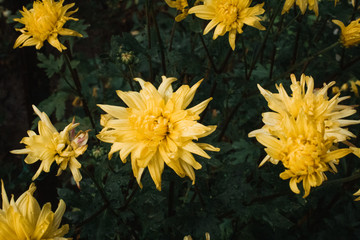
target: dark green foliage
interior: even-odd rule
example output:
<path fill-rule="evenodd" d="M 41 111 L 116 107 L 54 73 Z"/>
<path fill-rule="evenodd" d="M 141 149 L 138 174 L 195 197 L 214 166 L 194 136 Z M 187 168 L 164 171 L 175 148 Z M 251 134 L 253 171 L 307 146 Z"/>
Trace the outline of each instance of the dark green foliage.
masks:
<path fill-rule="evenodd" d="M 146 0 L 134 1 L 107 0 L 103 1 L 76 1 L 80 11 L 73 15 L 81 20 L 66 26 L 83 34 L 84 38 L 66 37 L 59 39 L 69 46 L 70 63 L 72 70 L 76 70 L 81 84 L 81 92 L 77 87 L 63 55 L 49 47 L 37 53 L 39 71 L 44 71 L 48 78 L 41 81 L 50 81 L 50 93 L 37 107 L 48 114 L 59 131 L 72 121 L 73 115 L 81 130 L 91 129 L 87 152 L 78 158 L 82 165 L 82 179 L 79 189 L 70 181 L 70 173 L 64 173 L 56 185 L 58 196 L 52 196 L 66 201 L 67 209 L 63 221 L 70 224 L 70 232 L 67 236 L 74 239 L 113 240 L 123 239 L 136 240 L 141 239 L 180 240 L 189 233 L 194 239 L 204 239 L 205 232 L 209 232 L 212 239 L 357 239 L 360 233 L 360 202 L 354 202 L 352 194 L 360 188 L 359 159 L 351 154 L 342 160 L 336 174 L 326 173 L 329 179 L 322 186 L 312 189 L 310 195 L 305 199 L 290 190 L 288 180 L 282 180 L 278 175 L 285 170 L 281 163 L 274 165 L 268 162 L 259 169 L 259 164 L 266 155 L 262 145 L 253 138 L 248 138 L 248 133 L 263 126 L 261 114 L 270 111 L 264 98 L 260 95 L 257 84 L 272 92 L 276 91 L 275 84 L 282 83 L 290 94 L 290 74 L 294 73 L 299 78 L 302 73 L 313 76 L 317 87 L 321 87 L 324 82 L 336 81 L 336 87 L 360 79 L 360 47 L 344 48 L 340 45 L 332 46 L 339 38 L 338 27 L 330 21 L 336 18 L 348 24 L 350 20 L 358 18 L 360 13 L 344 0 L 334 7 L 334 1 L 320 1 L 318 18 L 309 9 L 304 16 L 300 14 L 298 7 L 291 9 L 288 14 L 280 15 L 284 1 L 272 0 L 265 2 L 262 24 L 268 29 L 263 32 L 245 25 L 243 34 L 237 35 L 236 48 L 233 52 L 228 44 L 228 33 L 213 40 L 213 30 L 206 35 L 201 34 L 208 22 L 191 15 L 179 23 L 174 22 L 175 10 L 168 7 L 165 1 Z M 143 189 L 139 187 L 132 173 L 130 158 L 125 165 L 116 154 L 108 161 L 109 144 L 100 142 L 96 137 L 101 129 L 100 116 L 103 112 L 95 104 L 125 105 L 116 94 L 116 90 L 129 91 L 139 91 L 141 86 L 132 79 L 139 76 L 159 87 L 162 75 L 179 78 L 173 85 L 174 91 L 183 84 L 194 85 L 199 79 L 204 79 L 189 108 L 210 97 L 214 98 L 199 120 L 205 125 L 218 125 L 217 130 L 211 135 L 198 141 L 209 143 L 221 149 L 218 153 L 210 153 L 211 159 L 194 156 L 203 167 L 196 171 L 196 182 L 194 186 L 188 178 L 180 178 L 166 165 L 162 177 L 162 191 L 157 191 L 147 169 L 142 177 Z M 9 182 L 7 189 L 20 192 L 26 190 L 34 169 L 24 164 L 21 170 L 6 162 L 0 171 L 1 177 Z M 355 105 L 360 103 L 358 98 L 349 88 L 344 94 L 352 97 L 344 103 Z M 358 135 L 360 128 L 351 125 L 348 129 Z M 359 140 L 351 139 L 352 144 L 360 146 Z M 38 119 L 34 119 L 32 128 L 36 129 Z M 46 178 L 38 178 L 38 182 L 44 182 Z M 86 101 L 90 115 L 84 107 Z M 253 1 L 252 6 L 263 1 Z M 360 119 L 357 113 L 352 119 Z M 7 161 L 19 161 L 10 157 Z M 195 1 L 190 1 L 190 8 Z"/>

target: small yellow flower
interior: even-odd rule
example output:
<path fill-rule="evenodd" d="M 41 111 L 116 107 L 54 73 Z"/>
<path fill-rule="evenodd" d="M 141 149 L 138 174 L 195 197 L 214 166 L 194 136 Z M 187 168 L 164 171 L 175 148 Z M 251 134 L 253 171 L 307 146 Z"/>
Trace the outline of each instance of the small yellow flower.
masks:
<path fill-rule="evenodd" d="M 61 51 L 67 48 L 59 42 L 58 35 L 65 35 L 81 37 L 83 36 L 81 34 L 71 29 L 63 28 L 64 24 L 69 20 L 73 20 L 77 21 L 78 19 L 69 16 L 78 11 L 77 10 L 66 12 L 75 5 L 74 3 L 68 4 L 64 6 L 63 5 L 64 0 L 57 2 L 53 0 L 38 0 L 33 3 L 33 8 L 29 10 L 23 7 L 23 11 L 20 11 L 22 18 L 17 18 L 13 20 L 25 24 L 25 28 L 17 29 L 16 30 L 22 33 L 17 39 L 13 47 L 13 48 L 29 46 L 35 46 L 37 50 L 42 47 L 45 40 L 46 40 L 54 47 Z"/>
<path fill-rule="evenodd" d="M 249 133 L 249 137 L 255 137 L 260 143 L 266 147 L 267 155 L 261 163 L 260 166 L 269 161 L 276 165 L 280 160 L 285 168 L 284 172 L 279 175 L 283 179 L 290 179 L 290 187 L 293 192 L 300 193 L 297 184 L 302 181 L 305 192 L 304 197 L 308 196 L 311 187 L 319 186 L 326 178 L 324 172 L 329 171 L 336 172 L 335 164 L 338 164 L 339 159 L 354 151 L 350 149 L 337 149 L 336 143 L 345 141 L 355 135 L 343 127 L 354 124 L 360 123 L 360 120 L 348 120 L 343 118 L 353 115 L 356 111 L 350 106 L 338 104 L 349 97 L 340 97 L 337 93 L 333 98 L 329 99 L 327 95 L 328 89 L 336 83 L 334 82 L 325 85 L 320 89 L 314 89 L 314 80 L 310 77 L 302 75 L 300 81 L 296 81 L 295 77 L 292 73 L 291 77 L 292 83 L 291 88 L 293 94 L 289 97 L 282 85 L 277 86 L 279 94 L 274 94 L 264 89 L 258 85 L 261 93 L 268 102 L 268 106 L 275 112 L 267 112 L 263 114 L 263 122 L 266 124 L 261 128 Z"/>
<path fill-rule="evenodd" d="M 318 0 L 286 0 L 282 10 L 282 14 L 289 12 L 289 11 L 294 4 L 298 5 L 302 14 L 304 15 L 307 7 L 311 10 L 314 11 L 316 16 L 318 16 L 319 13 L 318 8 Z"/>
<path fill-rule="evenodd" d="M 199 18 L 207 20 L 211 20 L 204 30 L 204 35 L 210 31 L 216 26 L 213 37 L 214 40 L 219 36 L 223 36 L 227 32 L 229 32 L 229 43 L 232 49 L 235 50 L 235 45 L 236 33 L 242 34 L 243 30 L 242 29 L 245 24 L 254 27 L 260 30 L 265 30 L 265 27 L 260 24 L 260 19 L 257 15 L 262 15 L 265 11 L 263 8 L 264 3 L 255 5 L 254 7 L 250 7 L 252 0 L 204 0 L 202 5 L 194 6 L 189 10 L 189 14 L 193 13 Z"/>
<path fill-rule="evenodd" d="M 110 160 L 113 154 L 118 151 L 122 161 L 125 162 L 127 157 L 131 152 L 131 162 L 133 173 L 141 187 L 141 176 L 147 166 L 151 176 L 158 190 L 161 190 L 161 177 L 164 167 L 164 163 L 174 170 L 180 177 L 188 176 L 195 183 L 195 174 L 193 168 L 200 169 L 201 165 L 196 161 L 192 154 L 196 154 L 206 158 L 211 158 L 204 150 L 215 151 L 219 151 L 219 149 L 205 143 L 194 143 L 193 140 L 197 140 L 210 134 L 216 129 L 216 126 L 204 126 L 196 121 L 200 119 L 199 115 L 207 106 L 211 99 L 210 98 L 189 109 L 185 108 L 190 104 L 201 81 L 197 82 L 194 86 L 183 85 L 174 93 L 171 84 L 178 79 L 174 78 L 167 78 L 163 75 L 162 82 L 157 90 L 150 82 L 146 82 L 138 77 L 134 79 L 142 86 L 140 92 L 129 92 L 117 91 L 118 96 L 124 101 L 128 108 L 108 105 L 97 105 L 107 113 L 102 115 L 100 123 L 104 127 L 97 136 L 102 141 L 113 144 L 108 155 Z"/>
<path fill-rule="evenodd" d="M 175 17 L 175 21 L 179 22 L 186 18 L 188 14 L 189 9 L 188 5 L 188 1 L 186 0 L 165 0 L 169 7 L 174 8 L 175 8 L 179 11 L 181 11 L 181 13 Z"/>
<path fill-rule="evenodd" d="M 360 17 L 359 19 L 352 21 L 351 22 L 348 26 L 345 26 L 341 21 L 337 20 L 332 20 L 332 22 L 339 26 L 341 29 L 341 33 L 340 40 L 342 44 L 346 47 L 357 46 L 360 42 Z"/>
<path fill-rule="evenodd" d="M 0 209 L 0 239 L 13 240 L 57 240 L 69 240 L 72 238 L 65 238 L 64 235 L 68 233 L 69 229 L 68 224 L 60 226 L 61 219 L 65 211 L 66 206 L 63 200 L 60 200 L 58 207 L 54 214 L 51 210 L 51 203 L 46 203 L 41 209 L 37 201 L 33 196 L 36 189 L 34 182 L 30 185 L 29 189 L 25 192 L 15 201 L 13 194 L 10 203 L 5 190 L 3 181 L 1 180 L 2 187 L 1 191 L 2 197 L 2 209 Z"/>
<path fill-rule="evenodd" d="M 40 111 L 33 104 L 33 108 L 36 114 L 40 117 L 40 121 L 38 123 L 39 136 L 34 131 L 30 130 L 27 132 L 29 136 L 22 139 L 20 143 L 24 143 L 26 145 L 25 149 L 13 150 L 10 153 L 17 154 L 28 154 L 24 161 L 28 164 L 32 164 L 40 160 L 41 164 L 36 173 L 31 180 L 35 180 L 39 176 L 42 171 L 49 172 L 51 166 L 54 161 L 59 165 L 57 176 L 61 174 L 63 170 L 69 167 L 78 186 L 82 178 L 79 170 L 81 165 L 76 158 L 84 153 L 87 149 L 88 131 L 79 131 L 76 135 L 74 128 L 80 124 L 73 122 L 66 126 L 64 130 L 59 133 L 52 124 L 46 113 Z"/>

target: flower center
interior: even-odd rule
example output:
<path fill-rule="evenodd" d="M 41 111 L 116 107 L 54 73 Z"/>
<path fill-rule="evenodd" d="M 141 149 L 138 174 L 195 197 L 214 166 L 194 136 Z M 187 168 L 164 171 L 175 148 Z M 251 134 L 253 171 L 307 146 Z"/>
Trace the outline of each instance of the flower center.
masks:
<path fill-rule="evenodd" d="M 218 20 L 228 27 L 233 28 L 237 28 L 237 22 L 239 14 L 239 10 L 237 6 L 237 4 L 226 2 L 224 3 L 219 3 L 217 11 L 217 16 Z"/>
<path fill-rule="evenodd" d="M 326 154 L 326 148 L 324 145 L 323 141 L 315 137 L 311 139 L 307 139 L 303 136 L 299 136 L 295 139 L 289 137 L 287 144 L 287 150 L 288 154 L 286 158 L 283 162 L 285 167 L 289 169 L 296 174 L 301 175 L 307 174 L 311 174 L 315 171 L 322 167 L 325 167 L 325 165 L 321 163 L 321 159 L 320 159 L 322 155 Z"/>
<path fill-rule="evenodd" d="M 157 115 L 149 114 L 145 114 L 141 116 L 133 114 L 130 118 L 130 124 L 131 122 L 133 128 L 137 130 L 138 134 L 137 133 L 138 140 L 149 140 L 153 142 L 159 142 L 165 138 L 168 133 L 169 125 L 169 120 L 166 118 L 162 116 L 162 114 Z"/>
<path fill-rule="evenodd" d="M 33 37 L 42 41 L 45 41 L 51 33 L 55 30 L 58 20 L 58 15 L 55 11 L 54 13 L 49 12 L 42 3 L 37 3 L 38 5 L 33 7 L 35 8 L 29 11 L 31 11 L 31 16 L 27 17 L 26 22 L 25 24 L 28 31 Z"/>

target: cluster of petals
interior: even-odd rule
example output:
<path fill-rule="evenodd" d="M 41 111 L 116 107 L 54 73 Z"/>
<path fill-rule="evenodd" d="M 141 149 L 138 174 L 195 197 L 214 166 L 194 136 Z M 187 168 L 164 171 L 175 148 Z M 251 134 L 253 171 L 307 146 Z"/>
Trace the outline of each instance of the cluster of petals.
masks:
<path fill-rule="evenodd" d="M 300 10 L 303 15 L 305 14 L 307 8 L 310 10 L 314 11 L 316 16 L 318 16 L 319 12 L 318 7 L 318 0 L 286 0 L 283 7 L 282 12 L 282 14 L 289 12 L 289 11 L 294 4 L 297 4 L 295 5 L 299 6 Z"/>
<path fill-rule="evenodd" d="M 11 153 L 16 154 L 28 154 L 24 161 L 28 164 L 32 164 L 40 160 L 41 164 L 32 179 L 34 180 L 39 176 L 42 171 L 49 172 L 52 164 L 55 161 L 59 166 L 57 175 L 61 175 L 62 171 L 69 167 L 78 186 L 82 178 L 80 171 L 81 165 L 76 158 L 84 153 L 87 149 L 88 131 L 80 131 L 75 135 L 75 128 L 80 124 L 73 122 L 66 126 L 64 130 L 59 133 L 53 125 L 46 113 L 40 111 L 37 107 L 33 105 L 33 108 L 36 114 L 40 117 L 40 121 L 38 123 L 39 136 L 34 131 L 30 130 L 27 131 L 29 137 L 25 137 L 19 142 L 26 145 L 25 149 L 12 150 Z"/>
<path fill-rule="evenodd" d="M 360 42 L 360 17 L 359 19 L 349 22 L 351 23 L 347 26 L 345 26 L 341 21 L 337 20 L 332 20 L 332 22 L 339 26 L 341 29 L 341 33 L 340 40 L 342 44 L 346 47 L 357 46 Z"/>
<path fill-rule="evenodd" d="M 64 35 L 82 37 L 81 34 L 71 29 L 63 28 L 64 24 L 69 20 L 73 20 L 77 21 L 78 19 L 69 16 L 78 11 L 77 10 L 66 12 L 75 5 L 74 3 L 63 5 L 64 0 L 57 2 L 53 0 L 44 0 L 40 1 L 38 0 L 33 3 L 33 8 L 29 10 L 23 7 L 23 11 L 20 11 L 23 17 L 14 19 L 16 21 L 25 25 L 24 27 L 16 30 L 22 33 L 17 39 L 13 47 L 15 48 L 29 46 L 35 46 L 38 50 L 43 46 L 45 39 L 54 47 L 61 51 L 67 49 L 58 39 L 58 35 Z"/>
<path fill-rule="evenodd" d="M 204 35 L 211 31 L 215 27 L 213 38 L 215 40 L 218 36 L 222 36 L 229 31 L 229 43 L 232 49 L 235 50 L 235 42 L 237 33 L 241 34 L 243 31 L 242 29 L 245 24 L 256 28 L 260 30 L 265 30 L 265 27 L 261 25 L 259 15 L 263 14 L 265 11 L 263 8 L 264 3 L 260 4 L 250 7 L 252 0 L 204 0 L 202 5 L 195 6 L 190 9 L 188 14 L 195 14 L 199 18 L 207 20 L 211 20 L 208 24 L 204 30 Z"/>
<path fill-rule="evenodd" d="M 329 171 L 336 172 L 336 165 L 340 159 L 354 150 L 348 148 L 340 149 L 336 148 L 337 143 L 345 141 L 356 136 L 347 129 L 342 127 L 360 123 L 360 120 L 354 120 L 342 119 L 354 114 L 356 111 L 350 106 L 338 104 L 349 97 L 339 97 L 340 94 L 336 94 L 333 98 L 329 99 L 327 95 L 328 89 L 336 83 L 334 82 L 325 85 L 320 89 L 314 89 L 314 81 L 312 77 L 302 75 L 300 81 L 296 81 L 295 75 L 291 74 L 292 85 L 291 83 L 292 96 L 289 96 L 282 85 L 277 86 L 278 93 L 272 93 L 258 85 L 261 93 L 267 100 L 269 108 L 275 112 L 267 112 L 263 113 L 263 121 L 265 125 L 260 129 L 255 130 L 249 133 L 249 137 L 255 137 L 260 143 L 266 147 L 267 155 L 261 163 L 260 166 L 269 161 L 276 165 L 280 160 L 285 168 L 284 172 L 279 175 L 283 179 L 290 179 L 290 187 L 294 193 L 300 193 L 297 184 L 303 181 L 303 187 L 305 192 L 304 197 L 308 196 L 311 188 L 321 185 L 326 178 L 324 172 Z"/>
<path fill-rule="evenodd" d="M 150 82 L 146 82 L 139 78 L 134 79 L 141 85 L 142 90 L 138 92 L 133 91 L 125 92 L 118 90 L 117 94 L 129 108 L 109 105 L 97 105 L 107 113 L 101 116 L 101 125 L 104 127 L 97 136 L 101 141 L 113 144 L 108 155 L 111 160 L 113 153 L 118 152 L 122 161 L 126 162 L 127 157 L 131 154 L 131 162 L 133 173 L 141 187 L 141 177 L 146 167 L 147 167 L 154 182 L 158 190 L 161 190 L 161 177 L 165 164 L 171 168 L 181 177 L 188 176 L 195 183 L 195 177 L 194 169 L 200 169 L 202 166 L 197 162 L 192 154 L 196 154 L 206 158 L 211 158 L 204 150 L 215 151 L 219 151 L 219 149 L 205 143 L 196 143 L 192 141 L 211 134 L 216 128 L 216 126 L 205 126 L 198 122 L 200 113 L 206 108 L 211 99 L 210 98 L 193 107 L 186 109 L 193 99 L 196 91 L 202 81 L 198 82 L 190 88 L 188 85 L 183 85 L 174 93 L 171 84 L 178 79 L 162 76 L 162 82 L 157 90 Z"/>
<path fill-rule="evenodd" d="M 51 210 L 51 204 L 47 203 L 41 208 L 37 201 L 33 196 L 36 189 L 34 182 L 30 185 L 29 189 L 25 192 L 15 201 L 13 194 L 10 201 L 9 201 L 5 190 L 3 181 L 1 181 L 2 185 L 1 193 L 2 195 L 2 209 L 0 209 L 0 239 L 3 240 L 56 240 L 69 240 L 71 239 L 62 237 L 69 232 L 69 228 L 68 224 L 60 226 L 61 220 L 66 208 L 64 201 L 60 200 L 58 207 L 54 214 Z"/>
<path fill-rule="evenodd" d="M 169 7 L 174 8 L 175 8 L 179 11 L 181 11 L 181 13 L 175 17 L 175 21 L 179 22 L 186 18 L 188 14 L 189 9 L 188 2 L 187 0 L 165 0 L 165 1 Z"/>

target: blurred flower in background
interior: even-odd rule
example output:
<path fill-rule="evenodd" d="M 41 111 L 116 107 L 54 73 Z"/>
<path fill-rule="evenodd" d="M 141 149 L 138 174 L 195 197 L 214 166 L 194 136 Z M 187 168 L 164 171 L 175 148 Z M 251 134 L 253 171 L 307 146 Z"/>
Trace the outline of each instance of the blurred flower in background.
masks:
<path fill-rule="evenodd" d="M 71 29 L 63 28 L 64 25 L 67 21 L 72 20 L 76 21 L 79 19 L 71 17 L 78 9 L 68 12 L 66 12 L 76 4 L 74 3 L 63 5 L 64 0 L 57 2 L 53 0 L 43 0 L 33 2 L 33 8 L 29 10 L 23 7 L 23 11 L 20 11 L 22 18 L 17 18 L 13 20 L 26 25 L 22 29 L 16 28 L 16 31 L 20 31 L 22 34 L 17 39 L 13 47 L 13 48 L 29 46 L 35 46 L 37 50 L 42 47 L 45 40 L 46 40 L 54 47 L 61 51 L 67 49 L 58 39 L 58 35 L 64 35 L 82 37 L 81 34 Z"/>
<path fill-rule="evenodd" d="M 256 28 L 260 30 L 265 30 L 265 27 L 260 24 L 260 19 L 259 15 L 263 14 L 265 11 L 263 8 L 264 3 L 260 4 L 250 7 L 252 0 L 204 0 L 202 5 L 194 6 L 189 10 L 189 14 L 195 14 L 199 18 L 207 20 L 211 20 L 206 27 L 204 31 L 204 35 L 211 31 L 215 27 L 213 38 L 214 40 L 219 36 L 223 36 L 227 32 L 229 32 L 229 43 L 232 49 L 235 50 L 235 45 L 236 33 L 243 33 L 242 29 L 244 25 L 248 25 Z"/>

